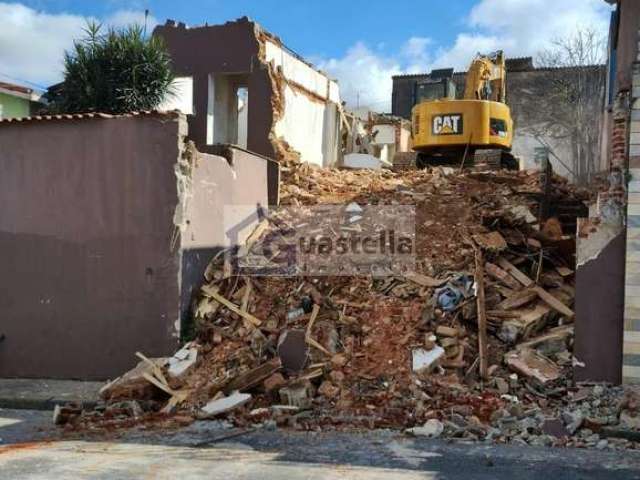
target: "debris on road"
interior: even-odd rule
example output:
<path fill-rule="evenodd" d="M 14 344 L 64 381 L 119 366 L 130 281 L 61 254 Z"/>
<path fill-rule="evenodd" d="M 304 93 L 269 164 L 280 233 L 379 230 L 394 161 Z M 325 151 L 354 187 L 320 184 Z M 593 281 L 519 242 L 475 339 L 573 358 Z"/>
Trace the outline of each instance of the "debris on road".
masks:
<path fill-rule="evenodd" d="M 104 405 L 66 422 L 67 428 L 97 428 L 131 424 L 131 415 L 122 408 L 117 415 L 107 415 L 109 403 L 135 399 L 144 411 L 143 418 L 224 416 L 241 429 L 257 423 L 274 422 L 279 426 L 307 430 L 330 428 L 399 428 L 420 435 L 538 444 L 597 445 L 595 429 L 618 424 L 619 418 L 614 406 L 619 397 L 603 395 L 598 401 L 596 386 L 576 386 L 572 379 L 573 309 L 575 260 L 566 245 L 576 219 L 537 223 L 538 208 L 543 197 L 537 172 L 446 172 L 440 167 L 408 172 L 324 169 L 292 162 L 283 166 L 282 203 L 302 208 L 322 204 L 346 205 L 344 229 L 361 228 L 364 205 L 413 204 L 416 210 L 415 269 L 402 275 L 246 276 L 232 272 L 221 255 L 208 266 L 194 310 L 195 339 L 169 359 L 147 359 L 102 389 Z M 261 223 L 241 252 L 262 251 L 281 228 L 294 228 L 284 221 Z M 552 191 L 556 202 L 578 203 L 589 195 L 554 176 Z"/>

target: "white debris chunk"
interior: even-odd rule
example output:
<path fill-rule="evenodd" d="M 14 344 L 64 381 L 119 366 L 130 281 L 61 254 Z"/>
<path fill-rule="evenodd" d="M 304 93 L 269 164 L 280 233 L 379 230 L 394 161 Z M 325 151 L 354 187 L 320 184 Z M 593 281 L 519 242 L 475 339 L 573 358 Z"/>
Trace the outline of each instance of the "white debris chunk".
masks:
<path fill-rule="evenodd" d="M 444 429 L 444 425 L 439 420 L 435 419 L 430 419 L 422 426 L 414 427 L 407 430 L 408 433 L 418 436 L 424 436 L 430 438 L 437 438 L 443 433 Z"/>
<path fill-rule="evenodd" d="M 344 210 L 348 213 L 354 213 L 358 214 L 363 212 L 362 208 L 359 204 L 355 202 L 351 202 Z"/>
<path fill-rule="evenodd" d="M 253 397 L 249 394 L 240 393 L 236 391 L 227 397 L 210 400 L 201 410 L 206 416 L 213 416 L 224 413 L 243 405 Z"/>
<path fill-rule="evenodd" d="M 198 349 L 197 345 L 193 342 L 191 342 L 186 344 L 169 359 L 168 373 L 171 378 L 180 378 L 197 362 Z"/>
<path fill-rule="evenodd" d="M 430 350 L 420 348 L 412 350 L 412 370 L 417 373 L 431 370 L 437 363 L 440 358 L 444 356 L 445 352 L 444 348 L 436 345 L 435 347 Z"/>

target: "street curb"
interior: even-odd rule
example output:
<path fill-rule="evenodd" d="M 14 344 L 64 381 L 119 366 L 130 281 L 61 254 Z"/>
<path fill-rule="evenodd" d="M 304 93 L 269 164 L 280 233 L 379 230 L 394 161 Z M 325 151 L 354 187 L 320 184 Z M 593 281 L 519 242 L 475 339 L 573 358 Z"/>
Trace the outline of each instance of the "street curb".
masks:
<path fill-rule="evenodd" d="M 22 398 L 4 398 L 0 397 L 0 408 L 6 409 L 23 410 L 53 411 L 56 405 L 64 405 L 70 403 L 76 403 L 82 405 L 83 408 L 90 409 L 94 408 L 97 404 L 97 401 L 77 401 L 66 399 L 44 399 Z"/>

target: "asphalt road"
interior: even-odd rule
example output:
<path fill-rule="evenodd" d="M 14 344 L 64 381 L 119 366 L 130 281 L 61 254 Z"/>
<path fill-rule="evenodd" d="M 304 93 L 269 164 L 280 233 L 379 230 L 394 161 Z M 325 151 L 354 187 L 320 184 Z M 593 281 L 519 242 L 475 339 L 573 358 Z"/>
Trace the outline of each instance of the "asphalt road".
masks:
<path fill-rule="evenodd" d="M 184 429 L 170 432 L 148 431 L 133 431 L 117 439 L 107 439 L 94 436 L 72 440 L 59 437 L 59 433 L 50 424 L 50 412 L 0 410 L 0 478 L 15 479 L 48 479 L 52 478 L 97 479 L 177 478 L 181 480 L 203 478 L 238 479 L 400 479 L 582 479 L 640 479 L 640 453 L 502 446 L 454 443 L 409 438 L 393 432 L 369 432 L 362 434 L 321 433 L 315 434 L 264 430 L 245 432 L 226 428 L 218 422 L 198 422 Z"/>

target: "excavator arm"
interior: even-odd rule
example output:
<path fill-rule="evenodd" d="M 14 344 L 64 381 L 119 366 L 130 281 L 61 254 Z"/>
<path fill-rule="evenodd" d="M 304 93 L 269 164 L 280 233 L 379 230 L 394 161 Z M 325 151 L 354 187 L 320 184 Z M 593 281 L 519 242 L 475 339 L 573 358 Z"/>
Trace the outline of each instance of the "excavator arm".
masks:
<path fill-rule="evenodd" d="M 465 88 L 464 99 L 471 100 L 489 100 L 504 103 L 506 102 L 505 85 L 505 61 L 503 51 L 500 50 L 489 55 L 482 55 L 478 54 L 469 67 L 465 80 Z"/>

